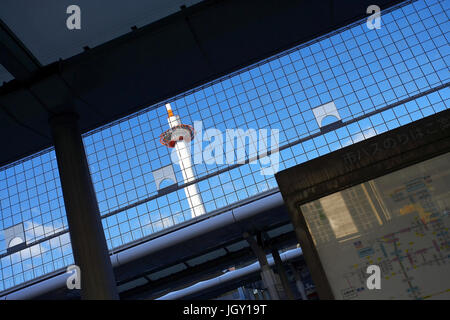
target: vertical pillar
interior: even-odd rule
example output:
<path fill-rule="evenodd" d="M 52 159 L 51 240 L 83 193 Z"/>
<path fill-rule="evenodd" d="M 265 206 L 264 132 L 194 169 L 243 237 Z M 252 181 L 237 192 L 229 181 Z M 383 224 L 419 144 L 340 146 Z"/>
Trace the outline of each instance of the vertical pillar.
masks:
<path fill-rule="evenodd" d="M 323 300 L 334 300 L 334 295 L 333 293 L 318 253 L 311 235 L 308 230 L 309 230 L 305 219 L 301 213 L 299 207 L 295 207 L 291 203 L 285 202 L 288 206 L 289 210 L 288 210 L 291 221 L 295 231 L 298 242 L 301 247 L 305 261 L 307 261 L 308 268 L 320 299 Z"/>
<path fill-rule="evenodd" d="M 78 114 L 71 112 L 66 112 L 51 117 L 49 121 L 53 138 L 67 217 L 75 263 L 81 270 L 81 299 L 119 299 L 114 276 L 97 202 L 78 125 Z"/>
<path fill-rule="evenodd" d="M 278 274 L 280 278 L 283 289 L 286 296 L 288 300 L 294 300 L 294 295 L 292 291 L 288 280 L 287 275 L 280 256 L 278 251 L 276 248 L 272 248 L 271 251 L 277 270 Z"/>
<path fill-rule="evenodd" d="M 298 290 L 301 296 L 302 300 L 308 300 L 308 298 L 306 294 L 305 288 L 299 272 L 295 267 L 294 264 L 290 264 L 290 267 L 293 273 L 294 277 L 296 281 L 297 290 Z"/>
<path fill-rule="evenodd" d="M 261 277 L 263 282 L 267 288 L 272 299 L 273 300 L 280 300 L 278 292 L 276 288 L 276 281 L 273 272 L 270 267 L 267 260 L 264 250 L 257 244 L 256 240 L 252 236 L 247 233 L 244 233 L 244 237 L 251 247 L 257 258 L 261 267 Z"/>
<path fill-rule="evenodd" d="M 243 288 L 244 287 L 238 287 L 237 292 L 238 290 L 239 300 L 246 300 L 246 296 L 244 291 Z"/>

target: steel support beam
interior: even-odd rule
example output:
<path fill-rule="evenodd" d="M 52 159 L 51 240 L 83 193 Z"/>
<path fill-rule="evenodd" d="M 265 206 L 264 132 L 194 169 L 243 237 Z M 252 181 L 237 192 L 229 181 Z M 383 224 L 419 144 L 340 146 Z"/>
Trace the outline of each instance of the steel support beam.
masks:
<path fill-rule="evenodd" d="M 33 72 L 37 71 L 41 66 L 39 62 L 14 34 L 0 18 L 0 62 L 16 79 L 21 80 L 27 79 L 31 76 Z"/>

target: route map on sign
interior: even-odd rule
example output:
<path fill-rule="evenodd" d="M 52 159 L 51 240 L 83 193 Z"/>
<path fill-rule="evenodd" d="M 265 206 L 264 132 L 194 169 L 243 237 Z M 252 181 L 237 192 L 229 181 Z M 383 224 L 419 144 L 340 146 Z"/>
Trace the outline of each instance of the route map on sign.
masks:
<path fill-rule="evenodd" d="M 450 153 L 443 155 L 308 203 L 301 206 L 301 211 L 304 216 L 336 299 L 450 299 Z M 366 282 L 370 275 L 366 272 L 368 265 L 378 265 L 381 271 L 381 289 L 368 290 Z"/>

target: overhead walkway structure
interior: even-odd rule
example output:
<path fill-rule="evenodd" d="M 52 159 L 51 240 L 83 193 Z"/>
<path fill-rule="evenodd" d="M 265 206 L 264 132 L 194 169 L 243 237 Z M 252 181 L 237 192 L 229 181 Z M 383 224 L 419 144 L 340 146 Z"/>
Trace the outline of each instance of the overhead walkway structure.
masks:
<path fill-rule="evenodd" d="M 0 25 L 1 63 L 8 72 L 7 81 L 0 89 L 2 151 L 0 155 L 0 210 L 3 236 L 0 240 L 0 298 L 79 297 L 64 288 L 65 266 L 84 259 L 75 255 L 87 244 L 70 242 L 68 230 L 78 222 L 69 222 L 79 208 L 71 208 L 77 197 L 76 186 L 60 181 L 80 179 L 77 190 L 95 190 L 80 198 L 98 220 L 91 224 L 105 231 L 105 238 L 95 241 L 101 254 L 93 254 L 111 273 L 104 281 L 106 293 L 114 275 L 120 297 L 157 297 L 166 293 L 169 278 L 174 284 L 172 288 L 200 278 L 209 270 L 217 272 L 217 266 L 248 262 L 255 254 L 243 239 L 243 232 L 266 233 L 275 247 L 288 247 L 296 244 L 273 175 L 263 175 L 248 164 L 196 166 L 196 179 L 207 213 L 192 220 L 181 191 L 187 185 L 179 183 L 155 187 L 155 171 L 168 167 L 168 153 L 157 148 L 154 141 L 164 129 L 159 119 L 165 114 L 164 104 L 169 102 L 186 121 L 202 120 L 206 128 L 280 128 L 279 158 L 281 170 L 446 109 L 449 105 L 448 1 L 380 1 L 384 25 L 380 31 L 366 29 L 368 0 L 350 4 L 346 1 L 313 2 L 277 1 L 202 1 L 146 26 L 133 28 L 116 38 L 60 60 L 56 56 L 36 59 L 37 49 L 30 51 L 24 39 L 15 35 L 21 27 L 5 21 Z M 69 113 L 78 115 L 66 128 L 63 141 L 70 141 L 73 150 L 64 150 L 56 143 L 61 136 L 48 119 Z M 5 235 L 21 235 L 24 241 L 7 249 Z M 77 154 L 75 166 L 84 175 L 71 175 L 73 163 L 64 161 Z M 180 181 L 180 172 L 175 169 L 172 175 Z M 101 235 L 93 230 L 91 237 Z"/>

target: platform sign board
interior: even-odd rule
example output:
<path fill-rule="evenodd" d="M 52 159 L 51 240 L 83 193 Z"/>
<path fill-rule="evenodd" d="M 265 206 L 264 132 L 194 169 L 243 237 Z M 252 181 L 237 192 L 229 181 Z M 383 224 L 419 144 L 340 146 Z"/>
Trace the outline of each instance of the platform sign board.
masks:
<path fill-rule="evenodd" d="M 368 299 L 424 299 L 429 298 L 450 299 L 450 153 L 445 154 L 310 202 L 300 206 L 336 299 L 351 299 L 355 298 Z M 371 264 L 380 267 L 380 287 L 369 290 L 367 281 L 372 272 L 368 273 L 367 269 Z"/>
<path fill-rule="evenodd" d="M 450 299 L 450 126 L 450 111 L 445 111 L 431 117 L 423 119 L 279 173 L 277 180 L 292 219 L 297 236 L 320 297 L 327 299 Z M 385 148 L 375 156 L 371 151 L 376 145 L 387 146 L 386 140 L 397 144 L 396 148 Z M 403 144 L 399 143 L 401 137 L 410 140 Z M 374 276 L 379 278 L 378 286 L 374 286 Z"/>

